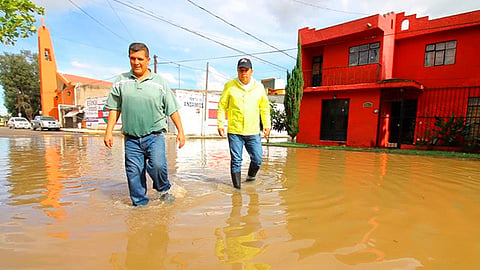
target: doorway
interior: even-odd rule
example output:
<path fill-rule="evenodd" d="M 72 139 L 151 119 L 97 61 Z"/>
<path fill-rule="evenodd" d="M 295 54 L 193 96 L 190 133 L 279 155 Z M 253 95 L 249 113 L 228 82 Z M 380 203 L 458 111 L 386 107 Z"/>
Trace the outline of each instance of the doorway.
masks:
<path fill-rule="evenodd" d="M 339 141 L 345 142 L 347 139 L 348 119 L 349 107 L 349 99 L 335 99 L 331 100 L 322 100 L 322 111 L 320 136 L 320 140 Z"/>
<path fill-rule="evenodd" d="M 415 125 L 416 121 L 417 105 L 417 99 L 413 100 L 393 101 L 391 103 L 391 116 L 389 126 L 389 133 L 390 133 L 388 141 L 389 143 L 412 144 L 414 143 Z M 403 102 L 403 108 L 401 107 Z"/>

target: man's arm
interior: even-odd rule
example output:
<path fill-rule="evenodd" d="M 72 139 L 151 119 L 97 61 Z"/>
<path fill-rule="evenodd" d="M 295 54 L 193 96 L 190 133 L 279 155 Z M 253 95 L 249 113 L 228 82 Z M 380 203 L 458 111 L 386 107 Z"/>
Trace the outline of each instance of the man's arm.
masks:
<path fill-rule="evenodd" d="M 179 148 L 181 148 L 184 146 L 185 142 L 185 137 L 182 123 L 180 115 L 178 111 L 175 111 L 174 113 L 170 115 L 170 116 L 176 127 L 178 132 L 176 139 L 176 141 L 178 145 Z"/>
<path fill-rule="evenodd" d="M 228 105 L 228 97 L 227 92 L 228 90 L 226 84 L 225 86 L 218 104 L 217 109 L 217 122 L 218 134 L 222 137 L 226 136 L 225 135 L 224 124 L 226 112 L 226 109 Z"/>
<path fill-rule="evenodd" d="M 269 137 L 271 129 L 271 123 L 270 106 L 268 98 L 266 94 L 262 96 L 260 103 L 260 115 L 262 120 L 264 137 L 267 138 Z"/>
<path fill-rule="evenodd" d="M 117 110 L 110 110 L 107 122 L 107 126 L 105 131 L 104 140 L 105 146 L 109 147 L 107 148 L 112 148 L 113 144 L 113 131 L 114 127 L 117 122 L 121 112 Z"/>

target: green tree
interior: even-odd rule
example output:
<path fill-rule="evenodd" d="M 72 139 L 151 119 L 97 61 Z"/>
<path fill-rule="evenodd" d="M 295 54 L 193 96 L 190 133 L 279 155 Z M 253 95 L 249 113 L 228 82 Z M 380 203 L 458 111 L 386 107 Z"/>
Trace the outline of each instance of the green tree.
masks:
<path fill-rule="evenodd" d="M 31 119 L 41 110 L 40 87 L 38 60 L 38 54 L 33 54 L 29 51 L 21 51 L 20 54 L 14 54 L 4 53 L 4 55 L 0 55 L 0 85 L 4 88 L 5 105 L 9 113 L 16 116 L 20 113 L 29 119 Z"/>
<path fill-rule="evenodd" d="M 299 37 L 298 41 L 297 58 L 296 64 L 291 73 L 287 69 L 287 81 L 285 97 L 284 102 L 286 119 L 285 120 L 285 126 L 288 134 L 293 142 L 299 131 L 299 126 L 298 124 L 300 112 L 300 104 L 303 94 L 303 86 L 304 84 L 302 70 L 301 47 L 301 42 Z"/>
<path fill-rule="evenodd" d="M 35 14 L 44 15 L 45 11 L 43 7 L 39 7 L 29 0 L 0 0 L 0 42 L 6 45 L 14 44 L 18 38 L 25 38 L 35 33 L 36 29 L 34 24 L 36 23 Z"/>
<path fill-rule="evenodd" d="M 281 110 L 277 108 L 277 104 L 273 101 L 270 100 L 270 110 L 272 125 L 272 130 L 274 130 L 280 132 L 284 130 L 285 130 L 285 114 L 284 110 Z"/>

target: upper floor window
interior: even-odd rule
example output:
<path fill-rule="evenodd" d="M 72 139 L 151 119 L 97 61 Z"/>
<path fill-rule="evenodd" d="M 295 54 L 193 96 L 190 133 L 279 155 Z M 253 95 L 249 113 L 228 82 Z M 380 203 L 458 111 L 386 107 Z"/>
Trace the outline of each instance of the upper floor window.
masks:
<path fill-rule="evenodd" d="M 368 65 L 366 64 L 378 63 L 379 61 L 380 42 L 376 42 L 374 43 L 366 44 L 358 46 L 350 47 L 349 52 L 349 66 Z"/>
<path fill-rule="evenodd" d="M 322 72 L 323 56 L 318 56 L 320 57 L 315 57 L 313 58 L 312 69 L 312 86 L 314 87 L 323 85 L 322 84 Z"/>
<path fill-rule="evenodd" d="M 436 43 L 432 44 L 427 44 L 425 48 L 425 61 L 424 66 L 426 67 L 442 65 L 447 65 L 454 64 L 455 62 L 456 47 L 457 41 L 453 40 L 454 41 L 449 41 Z"/>
<path fill-rule="evenodd" d="M 409 21 L 410 20 L 406 19 L 402 21 L 401 26 L 401 30 L 404 31 L 409 29 Z"/>

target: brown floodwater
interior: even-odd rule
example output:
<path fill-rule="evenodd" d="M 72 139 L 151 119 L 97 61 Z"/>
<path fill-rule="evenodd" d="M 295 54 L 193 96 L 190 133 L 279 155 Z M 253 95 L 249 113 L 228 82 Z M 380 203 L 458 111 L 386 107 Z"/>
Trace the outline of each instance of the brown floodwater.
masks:
<path fill-rule="evenodd" d="M 131 207 L 124 173 L 122 138 L 117 136 L 113 150 L 105 149 L 102 136 L 66 135 L 0 138 L 0 269 L 288 269 L 480 269 L 480 161 L 394 154 L 271 147 L 264 147 L 264 163 L 256 182 L 243 184 L 241 192 L 233 189 L 230 182 L 227 140 L 188 139 L 184 148 L 176 151 L 173 138 L 167 140 L 169 171 L 176 200 L 173 204 L 164 204 L 153 191 L 149 191 L 152 200 L 148 206 L 137 208 Z M 244 158 L 244 173 L 249 162 Z"/>

